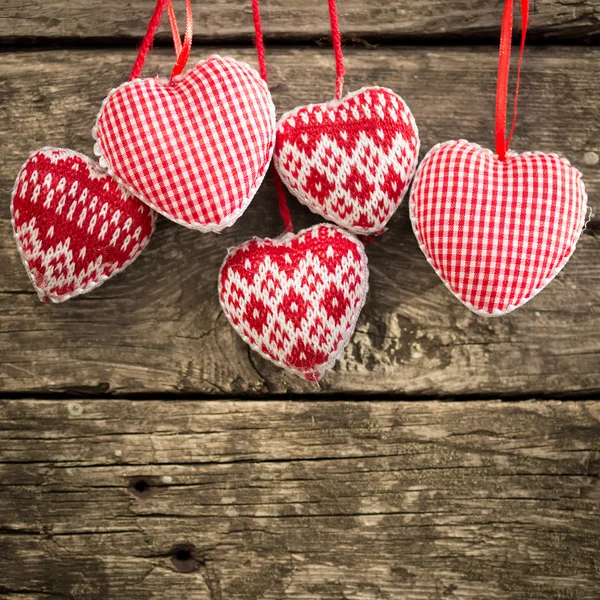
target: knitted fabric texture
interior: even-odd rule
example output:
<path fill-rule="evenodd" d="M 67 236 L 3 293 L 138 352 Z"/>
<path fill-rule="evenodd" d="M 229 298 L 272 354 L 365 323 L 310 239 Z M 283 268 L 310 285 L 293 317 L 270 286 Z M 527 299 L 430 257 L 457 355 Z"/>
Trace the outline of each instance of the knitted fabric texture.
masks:
<path fill-rule="evenodd" d="M 391 90 L 379 87 L 369 87 L 350 94 L 341 99 L 321 104 L 299 107 L 284 115 L 278 123 L 274 163 L 281 178 L 292 194 L 312 211 L 356 234 L 373 234 L 381 232 L 402 201 L 417 166 L 419 147 L 418 130 L 411 112 L 402 99 Z"/>
<path fill-rule="evenodd" d="M 554 154 L 532 153 L 516 154 L 511 151 L 503 162 L 489 150 L 463 140 L 440 143 L 426 155 L 417 172 L 410 197 L 410 217 L 417 240 L 428 261 L 452 293 L 471 310 L 483 316 L 497 316 L 510 312 L 532 298 L 554 278 L 571 256 L 584 226 L 587 209 L 587 199 L 581 174 L 565 160 Z"/>
<path fill-rule="evenodd" d="M 21 169 L 14 187 L 11 206 L 13 230 L 21 257 L 27 272 L 41 300 L 45 302 L 61 302 L 95 288 L 133 262 L 147 244 L 153 231 L 155 218 L 153 211 L 132 196 L 113 179 L 88 158 L 70 150 L 46 147 L 31 155 Z"/>
<path fill-rule="evenodd" d="M 250 203 L 266 172 L 272 155 L 275 133 L 275 109 L 267 85 L 252 68 L 231 58 L 222 58 L 215 55 L 197 65 L 171 83 L 163 79 L 137 79 L 124 84 L 112 92 L 104 102 L 93 131 L 96 140 L 95 151 L 101 162 L 121 183 L 148 205 L 176 223 L 203 231 L 219 231 L 234 224 Z"/>
<path fill-rule="evenodd" d="M 224 262 L 219 275 L 219 296 L 223 310 L 237 333 L 256 351 L 276 364 L 310 381 L 318 381 L 335 363 L 350 340 L 368 291 L 368 273 L 367 258 L 362 245 L 356 238 L 332 225 L 320 224 L 295 234 L 288 233 L 276 239 L 253 239 L 230 251 Z"/>

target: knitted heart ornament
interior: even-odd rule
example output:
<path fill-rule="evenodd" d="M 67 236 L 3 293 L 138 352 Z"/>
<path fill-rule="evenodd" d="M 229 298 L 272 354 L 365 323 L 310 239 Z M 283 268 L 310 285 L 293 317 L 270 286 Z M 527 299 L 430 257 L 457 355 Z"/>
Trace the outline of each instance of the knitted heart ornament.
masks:
<path fill-rule="evenodd" d="M 275 109 L 267 85 L 252 68 L 231 58 L 215 56 L 199 63 L 185 74 L 171 79 L 134 79 L 113 90 L 104 102 L 93 131 L 96 140 L 95 151 L 102 165 L 133 193 L 154 209 L 176 223 L 202 231 L 219 231 L 232 225 L 249 205 L 266 173 L 274 146 L 275 128 Z"/>
<path fill-rule="evenodd" d="M 487 316 L 498 316 L 509 312 L 525 303 L 545 287 L 564 266 L 573 252 L 584 226 L 587 209 L 587 199 L 580 173 L 565 160 L 554 154 L 532 153 L 517 154 L 510 152 L 502 162 L 492 151 L 462 140 L 438 144 L 427 155 L 419 167 L 410 197 L 410 217 L 417 240 L 428 261 L 452 293 L 474 312 Z"/>
<path fill-rule="evenodd" d="M 227 317 L 238 334 L 256 351 L 276 364 L 310 381 L 318 381 L 334 364 L 350 340 L 368 291 L 368 274 L 367 259 L 363 246 L 355 237 L 332 225 L 320 224 L 295 234 L 287 233 L 276 239 L 253 239 L 229 251 L 220 271 L 218 285 L 220 302 Z"/>
<path fill-rule="evenodd" d="M 292 194 L 312 211 L 357 234 L 372 234 L 380 232 L 401 203 L 417 166 L 419 147 L 418 130 L 411 112 L 402 99 L 388 88 L 368 87 L 327 103 L 299 107 L 284 115 L 278 123 L 274 162 L 280 176 Z"/>
<path fill-rule="evenodd" d="M 133 197 L 111 177 L 85 156 L 70 150 L 46 147 L 31 155 L 21 169 L 13 190 L 11 208 L 13 229 L 19 252 L 27 272 L 41 300 L 59 303 L 91 290 L 121 271 L 134 261 L 147 244 L 153 231 L 155 217 L 153 211 Z"/>

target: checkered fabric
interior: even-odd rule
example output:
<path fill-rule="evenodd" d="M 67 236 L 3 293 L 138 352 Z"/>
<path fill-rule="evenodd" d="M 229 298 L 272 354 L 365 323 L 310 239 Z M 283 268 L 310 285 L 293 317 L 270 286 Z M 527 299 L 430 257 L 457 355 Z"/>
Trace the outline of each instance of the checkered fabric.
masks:
<path fill-rule="evenodd" d="M 357 234 L 373 234 L 381 232 L 400 204 L 417 167 L 419 147 L 418 130 L 411 112 L 402 99 L 388 88 L 370 87 L 354 92 L 341 99 L 321 104 L 298 107 L 282 117 L 278 124 L 274 162 L 281 179 L 295 196 L 312 211 Z"/>
<path fill-rule="evenodd" d="M 505 161 L 501 161 L 489 150 L 463 140 L 439 143 L 426 156 L 418 168 L 410 198 L 410 218 L 418 241 L 429 262 L 452 293 L 471 310 L 483 316 L 498 316 L 509 312 L 525 303 L 545 287 L 559 272 L 571 256 L 585 224 L 587 199 L 581 174 L 564 159 L 554 154 L 510 152 Z"/>
<path fill-rule="evenodd" d="M 41 300 L 45 302 L 62 302 L 70 298 L 90 291 L 132 263 L 146 246 L 154 229 L 155 214 L 88 158 L 70 150 L 46 147 L 31 155 L 21 169 L 14 186 L 11 206 L 13 230 L 19 251 L 26 270 Z"/>
<path fill-rule="evenodd" d="M 102 107 L 93 132 L 96 141 L 95 152 L 100 158 L 100 164 L 108 169 L 119 181 L 150 206 L 168 218 L 184 226 L 203 231 L 219 231 L 232 225 L 246 209 L 257 190 L 267 170 L 274 146 L 275 126 L 275 109 L 267 85 L 252 68 L 231 58 L 215 56 L 201 62 L 171 83 L 162 79 L 138 79 L 124 84 L 109 94 Z"/>
<path fill-rule="evenodd" d="M 238 334 L 256 351 L 276 364 L 310 381 L 318 381 L 335 363 L 347 345 L 354 330 L 368 290 L 368 275 L 367 258 L 362 244 L 354 237 L 333 225 L 320 224 L 295 234 L 288 233 L 276 239 L 253 239 L 230 251 L 224 262 L 219 275 L 219 296 L 224 312 Z"/>

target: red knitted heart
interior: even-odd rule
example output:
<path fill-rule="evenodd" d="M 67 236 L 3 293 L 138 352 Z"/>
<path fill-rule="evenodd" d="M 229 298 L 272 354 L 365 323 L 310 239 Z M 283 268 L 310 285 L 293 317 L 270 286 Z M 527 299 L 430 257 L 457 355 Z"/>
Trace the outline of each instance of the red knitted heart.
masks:
<path fill-rule="evenodd" d="M 13 229 L 20 254 L 28 274 L 41 300 L 45 302 L 62 302 L 72 297 L 88 292 L 125 268 L 134 261 L 146 245 L 153 231 L 155 216 L 151 210 L 132 196 L 88 158 L 70 150 L 46 147 L 31 155 L 21 169 L 14 186 L 11 208 Z"/>
<path fill-rule="evenodd" d="M 137 196 L 161 214 L 182 225 L 203 231 L 219 231 L 232 225 L 246 209 L 257 190 L 267 170 L 274 146 L 275 126 L 275 109 L 267 85 L 252 68 L 231 58 L 212 57 L 198 64 L 172 83 L 158 78 L 133 80 L 112 91 L 103 104 L 93 134 L 97 141 L 95 151 L 104 167 Z"/>
<path fill-rule="evenodd" d="M 419 146 L 418 130 L 411 112 L 402 99 L 388 88 L 370 87 L 352 93 L 341 99 L 321 104 L 299 107 L 284 115 L 278 123 L 274 162 L 280 176 L 292 194 L 312 211 L 357 234 L 371 234 L 381 232 L 400 204 L 407 190 L 417 165 Z"/>
<path fill-rule="evenodd" d="M 417 172 L 410 199 L 410 215 L 416 237 L 427 259 L 452 293 L 470 309 L 481 315 L 496 316 L 507 313 L 522 305 L 544 288 L 564 266 L 573 252 L 584 226 L 587 209 L 587 199 L 580 173 L 565 160 L 554 154 L 532 153 L 509 153 L 505 161 L 501 161 L 489 150 L 463 140 L 439 143 L 425 157 Z"/>
<path fill-rule="evenodd" d="M 348 343 L 365 300 L 368 289 L 368 275 L 367 258 L 362 245 L 357 239 L 332 225 L 320 224 L 295 234 L 286 234 L 276 239 L 254 239 L 231 250 L 223 263 L 219 276 L 219 296 L 224 312 L 239 335 L 255 350 L 268 359 L 308 380 L 317 381 L 334 365 Z"/>

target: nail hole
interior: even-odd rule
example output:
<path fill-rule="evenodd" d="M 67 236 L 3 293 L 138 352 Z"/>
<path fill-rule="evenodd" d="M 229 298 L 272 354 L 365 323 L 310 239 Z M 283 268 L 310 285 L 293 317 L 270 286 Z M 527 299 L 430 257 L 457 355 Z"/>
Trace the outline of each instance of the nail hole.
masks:
<path fill-rule="evenodd" d="M 171 561 L 175 569 L 180 572 L 188 573 L 198 570 L 200 563 L 195 554 L 195 547 L 191 544 L 182 544 L 174 547 L 171 551 Z"/>
<path fill-rule="evenodd" d="M 130 483 L 129 489 L 131 493 L 135 496 L 139 498 L 149 498 L 152 494 L 152 489 L 150 481 L 148 479 L 139 477 L 141 478 L 134 478 Z"/>
<path fill-rule="evenodd" d="M 189 550 L 185 549 L 179 549 L 175 554 L 175 556 L 176 560 L 181 561 L 186 561 L 190 559 L 191 558 L 191 554 Z"/>
<path fill-rule="evenodd" d="M 134 488 L 139 492 L 141 493 L 149 489 L 149 484 L 144 480 L 139 480 L 134 484 Z"/>

